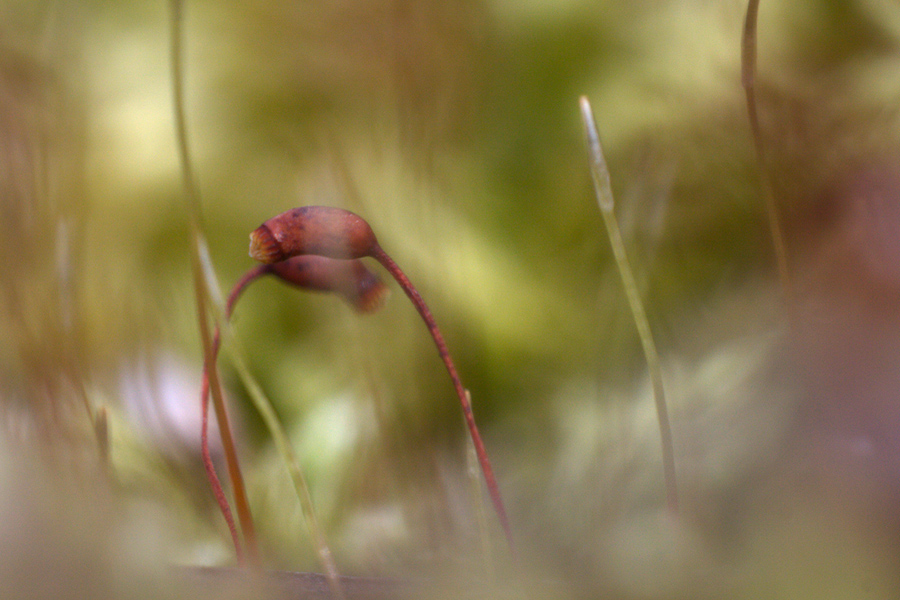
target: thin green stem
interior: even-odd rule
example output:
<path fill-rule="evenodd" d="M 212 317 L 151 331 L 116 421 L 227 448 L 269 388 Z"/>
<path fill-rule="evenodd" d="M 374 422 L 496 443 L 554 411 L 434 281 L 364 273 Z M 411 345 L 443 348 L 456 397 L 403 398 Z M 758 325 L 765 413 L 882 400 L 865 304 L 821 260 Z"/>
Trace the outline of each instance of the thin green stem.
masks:
<path fill-rule="evenodd" d="M 236 342 L 229 345 L 232 361 L 255 407 L 261 416 L 287 468 L 300 503 L 307 527 L 331 588 L 332 595 L 339 600 L 345 597 L 340 581 L 340 576 L 326 539 L 318 523 L 308 485 L 298 459 L 271 403 L 251 373 Z"/>
<path fill-rule="evenodd" d="M 678 513 L 678 497 L 673 442 L 663 382 L 661 364 L 646 314 L 628 258 L 614 211 L 614 200 L 608 170 L 590 104 L 587 98 L 583 96 L 579 100 L 585 128 L 591 171 L 598 203 L 609 237 L 616 262 L 636 326 L 647 364 L 657 412 L 662 450 L 663 467 L 668 510 L 673 514 Z"/>

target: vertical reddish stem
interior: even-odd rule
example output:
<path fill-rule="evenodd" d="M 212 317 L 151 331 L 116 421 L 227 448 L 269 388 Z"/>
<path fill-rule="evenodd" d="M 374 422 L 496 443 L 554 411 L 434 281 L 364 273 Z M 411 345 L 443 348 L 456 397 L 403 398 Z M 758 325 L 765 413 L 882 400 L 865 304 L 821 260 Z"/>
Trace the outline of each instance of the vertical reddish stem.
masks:
<path fill-rule="evenodd" d="M 230 532 L 239 564 L 244 564 L 244 553 L 230 507 L 210 455 L 208 438 L 209 420 L 208 400 L 211 378 L 218 387 L 218 379 L 216 375 L 216 366 L 218 351 L 220 347 L 220 331 L 218 326 L 215 331 L 210 356 L 204 366 L 201 384 L 201 455 L 210 485 Z M 238 514 L 250 558 L 254 563 L 258 561 L 258 551 L 256 543 L 255 529 L 237 456 L 229 419 L 223 402 L 213 402 L 230 477 L 232 482 Z M 229 320 L 238 299 L 247 286 L 270 271 L 268 265 L 261 265 L 247 272 L 233 287 L 226 304 L 225 319 Z"/>
<path fill-rule="evenodd" d="M 211 488 L 228 527 L 235 549 L 236 556 L 239 564 L 244 564 L 243 549 L 231 509 L 213 463 L 209 448 L 208 432 L 209 428 L 209 379 L 206 365 L 204 365 L 201 384 L 201 454 L 203 463 Z M 213 360 L 217 354 L 220 341 L 220 332 L 218 326 L 215 331 L 212 348 Z"/>
<path fill-rule="evenodd" d="M 512 535 L 505 508 L 486 450 L 475 421 L 471 404 L 456 369 L 442 335 L 431 312 L 414 286 L 402 270 L 384 250 L 376 244 L 371 254 L 395 279 L 415 306 L 430 332 L 441 358 L 445 365 L 453 383 L 460 401 L 467 426 L 471 436 L 493 505 L 500 521 L 510 549 L 514 549 Z"/>

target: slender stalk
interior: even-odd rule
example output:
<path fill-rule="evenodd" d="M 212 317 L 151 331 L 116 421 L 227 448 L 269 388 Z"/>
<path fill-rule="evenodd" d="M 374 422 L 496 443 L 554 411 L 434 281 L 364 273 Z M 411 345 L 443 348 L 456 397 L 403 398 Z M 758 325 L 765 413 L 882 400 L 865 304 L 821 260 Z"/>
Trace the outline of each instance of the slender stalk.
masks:
<path fill-rule="evenodd" d="M 289 284 L 309 290 L 330 291 L 342 296 L 357 311 L 366 312 L 376 309 L 385 289 L 383 283 L 357 261 L 351 266 L 347 261 L 333 260 L 318 256 L 301 256 L 275 265 L 269 264 L 258 265 L 243 275 L 233 287 L 225 303 L 225 323 L 229 322 L 238 299 L 249 285 L 261 277 L 272 273 Z M 335 598 L 344 598 L 338 572 L 329 548 L 316 519 L 311 498 L 303 472 L 271 404 L 262 392 L 260 387 L 250 375 L 249 370 L 238 351 L 234 350 L 234 357 L 240 375 L 275 442 L 276 446 L 287 466 L 314 544 Z M 204 444 L 204 455 L 210 479 L 227 521 L 231 522 L 229 508 L 220 489 L 216 490 L 217 480 L 212 462 L 208 460 L 208 445 Z M 206 432 L 206 386 L 203 390 L 204 424 L 204 435 Z M 214 354 L 219 348 L 219 330 L 216 329 Z"/>
<path fill-rule="evenodd" d="M 467 473 L 470 483 L 470 489 L 473 497 L 481 543 L 485 571 L 485 575 L 488 581 L 495 579 L 495 574 L 494 560 L 488 530 L 487 516 L 482 498 L 483 492 L 482 482 L 479 473 L 480 466 L 473 442 L 470 437 L 467 441 L 466 461 L 467 465 Z M 467 389 L 466 394 L 471 404 L 471 395 Z"/>
<path fill-rule="evenodd" d="M 239 564 L 243 564 L 244 559 L 243 549 L 232 512 L 214 465 L 209 448 L 208 434 L 209 430 L 209 406 L 208 402 L 209 390 L 209 372 L 205 363 L 201 381 L 201 457 L 212 491 L 229 530 Z M 217 356 L 220 343 L 220 331 L 216 328 L 212 349 L 213 357 Z"/>
<path fill-rule="evenodd" d="M 204 367 L 209 377 L 209 386 L 212 392 L 213 402 L 235 498 L 235 502 L 250 560 L 255 564 L 258 560 L 255 532 L 244 485 L 228 420 L 218 375 L 215 366 L 214 342 L 210 330 L 210 320 L 216 321 L 210 309 L 209 289 L 203 275 L 202 249 L 204 245 L 202 234 L 200 201 L 195 182 L 188 144 L 184 104 L 182 46 L 183 4 L 182 0 L 171 0 L 172 31 L 171 40 L 171 58 L 173 85 L 173 98 L 177 139 L 186 204 L 190 223 L 191 261 L 201 340 L 204 352 Z M 240 551 L 237 556 L 242 560 Z"/>
<path fill-rule="evenodd" d="M 300 503 L 306 524 L 323 568 L 334 598 L 338 600 L 343 600 L 345 596 L 340 580 L 340 576 L 326 539 L 318 523 L 308 485 L 295 453 L 275 411 L 267 397 L 251 374 L 236 344 L 230 344 L 233 363 L 250 397 L 271 435 L 278 451 L 285 463 Z"/>
<path fill-rule="evenodd" d="M 210 370 L 205 363 L 201 380 L 201 456 L 211 488 L 228 527 L 239 563 L 243 561 L 243 550 L 231 510 L 214 465 L 209 448 L 208 434 L 209 430 L 209 405 L 208 401 L 210 384 Z M 249 284 L 270 271 L 269 266 L 261 265 L 249 271 L 234 285 L 226 303 L 225 320 L 229 321 L 237 300 Z M 212 348 L 212 370 L 217 372 L 216 365 L 221 338 L 220 328 L 216 326 Z M 226 410 L 225 427 L 229 427 Z"/>
<path fill-rule="evenodd" d="M 244 274 L 234 285 L 227 299 L 225 307 L 225 320 L 230 321 L 235 305 L 240 297 L 249 285 L 258 279 L 269 274 L 271 270 L 270 265 L 257 265 Z"/>
<path fill-rule="evenodd" d="M 667 505 L 671 514 L 678 514 L 678 500 L 673 441 L 664 390 L 660 361 L 650 327 L 629 261 L 614 212 L 614 202 L 607 164 L 604 158 L 590 103 L 583 95 L 580 99 L 580 106 L 585 128 L 592 176 L 598 204 L 605 223 L 615 258 L 642 346 L 652 386 L 659 424 Z"/>
<path fill-rule="evenodd" d="M 793 293 L 790 279 L 786 247 L 779 214 L 775 199 L 762 141 L 761 127 L 759 121 L 755 87 L 757 56 L 757 23 L 759 0 L 749 0 L 742 35 L 742 85 L 745 91 L 748 114 L 769 224 L 779 277 L 784 295 L 789 306 L 793 306 L 792 297 Z"/>
<path fill-rule="evenodd" d="M 486 483 L 488 491 L 510 548 L 514 552 L 514 545 L 511 530 L 506 511 L 484 444 L 475 421 L 469 394 L 462 384 L 443 337 L 430 310 L 414 286 L 402 270 L 384 250 L 376 244 L 371 252 L 371 256 L 381 263 L 399 284 L 416 308 L 426 325 L 434 341 L 441 359 L 444 363 L 452 381 L 461 404 L 464 416 Z"/>

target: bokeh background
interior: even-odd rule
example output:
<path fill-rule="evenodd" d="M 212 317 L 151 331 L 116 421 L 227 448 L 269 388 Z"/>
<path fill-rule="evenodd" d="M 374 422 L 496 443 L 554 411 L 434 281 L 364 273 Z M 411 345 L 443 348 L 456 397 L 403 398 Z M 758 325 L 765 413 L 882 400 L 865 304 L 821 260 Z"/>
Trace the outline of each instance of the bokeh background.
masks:
<path fill-rule="evenodd" d="M 745 4 L 733 0 L 553 1 L 464 0 L 460 2 L 362 0 L 321 3 L 188 1 L 185 20 L 187 119 L 209 250 L 223 293 L 250 267 L 247 234 L 267 218 L 295 206 L 324 203 L 360 213 L 431 305 L 469 390 L 527 563 L 566 583 L 552 593 L 629 597 L 873 597 L 894 591 L 900 449 L 895 367 L 900 283 L 898 140 L 900 5 L 887 0 L 763 1 L 759 16 L 759 93 L 767 172 L 787 236 L 792 286 L 780 288 L 740 78 L 740 40 Z M 33 567 L 121 590 L 102 573 L 153 563 L 229 565 L 234 559 L 199 463 L 199 385 L 202 360 L 190 266 L 189 231 L 173 121 L 169 5 L 165 2 L 55 2 L 6 0 L 0 7 L 0 337 L 4 522 L 56 524 L 2 528 L 3 555 L 44 556 L 46 549 L 99 543 L 104 550 L 84 567 L 65 549 Z M 265 279 L 248 289 L 235 311 L 233 335 L 295 442 L 338 565 L 349 574 L 399 576 L 434 571 L 481 573 L 487 556 L 504 565 L 503 538 L 468 474 L 465 430 L 452 388 L 422 323 L 397 287 L 381 312 L 361 317 L 333 296 L 306 294 Z M 675 523 L 666 515 L 655 417 L 642 354 L 593 195 L 577 102 L 582 93 L 591 99 L 608 158 L 620 221 L 663 359 L 675 436 L 684 517 Z M 319 570 L 287 474 L 226 355 L 220 362 L 268 567 Z M 107 415 L 110 465 L 103 476 L 88 413 Z M 102 523 L 83 532 L 86 513 Z"/>

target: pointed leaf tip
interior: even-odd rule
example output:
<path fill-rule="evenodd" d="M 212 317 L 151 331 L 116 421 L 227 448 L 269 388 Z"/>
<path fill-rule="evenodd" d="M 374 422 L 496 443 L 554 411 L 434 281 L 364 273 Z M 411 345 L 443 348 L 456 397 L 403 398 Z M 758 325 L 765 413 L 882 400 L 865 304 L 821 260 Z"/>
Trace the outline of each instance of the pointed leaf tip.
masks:
<path fill-rule="evenodd" d="M 590 166 L 597 199 L 602 212 L 611 212 L 614 207 L 613 197 L 607 165 L 603 153 L 598 132 L 590 103 L 586 96 L 580 96 L 579 101 L 585 132 Z"/>

